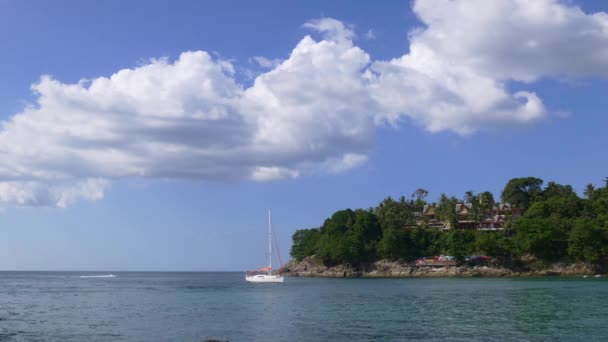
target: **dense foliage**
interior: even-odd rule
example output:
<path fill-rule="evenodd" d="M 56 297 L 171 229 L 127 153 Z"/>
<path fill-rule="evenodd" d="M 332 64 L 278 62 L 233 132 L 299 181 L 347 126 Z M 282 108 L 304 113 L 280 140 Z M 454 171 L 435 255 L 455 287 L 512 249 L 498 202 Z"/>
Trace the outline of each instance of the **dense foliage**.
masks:
<path fill-rule="evenodd" d="M 427 190 L 417 189 L 408 201 L 404 196 L 397 200 L 386 198 L 376 208 L 338 211 L 318 228 L 297 230 L 293 236 L 291 256 L 299 261 L 308 256 L 315 256 L 327 265 L 346 264 L 358 265 L 380 259 L 405 260 L 412 261 L 419 257 L 444 254 L 463 260 L 466 255 L 483 254 L 505 263 L 527 258 L 543 261 L 581 261 L 608 264 L 608 177 L 602 188 L 588 184 L 583 191 L 584 197 L 580 198 L 571 186 L 550 182 L 543 188 L 543 180 L 533 177 L 510 179 L 501 194 L 502 201 L 511 204 L 517 215 L 509 216 L 503 230 L 497 231 L 485 231 L 459 228 L 455 208 L 457 203 L 470 203 L 470 217 L 476 222 L 494 205 L 494 195 L 488 191 L 477 194 L 468 191 L 462 200 L 442 194 L 434 205 L 437 218 L 449 224 L 452 229 L 444 230 L 431 227 L 427 219 L 421 214 L 426 202 Z"/>

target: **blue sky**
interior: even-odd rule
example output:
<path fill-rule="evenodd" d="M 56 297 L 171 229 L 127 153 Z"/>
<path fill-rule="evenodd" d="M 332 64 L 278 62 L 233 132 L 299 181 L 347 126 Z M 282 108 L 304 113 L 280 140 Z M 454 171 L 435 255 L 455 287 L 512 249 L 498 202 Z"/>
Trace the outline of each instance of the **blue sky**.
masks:
<path fill-rule="evenodd" d="M 533 4 L 506 0 L 491 2 L 429 0 L 372 2 L 310 1 L 286 5 L 279 1 L 187 1 L 147 3 L 61 1 L 61 5 L 30 1 L 0 1 L 0 47 L 0 119 L 0 196 L 3 237 L 0 241 L 0 270 L 244 270 L 264 264 L 266 209 L 272 209 L 284 260 L 288 258 L 291 234 L 298 229 L 318 226 L 337 209 L 374 206 L 386 196 L 408 196 L 418 187 L 429 189 L 431 201 L 443 193 L 460 196 L 467 190 L 492 191 L 497 197 L 510 177 L 534 176 L 572 185 L 580 192 L 586 183 L 602 184 L 608 168 L 603 149 L 607 144 L 608 15 L 605 1 L 538 1 Z"/>

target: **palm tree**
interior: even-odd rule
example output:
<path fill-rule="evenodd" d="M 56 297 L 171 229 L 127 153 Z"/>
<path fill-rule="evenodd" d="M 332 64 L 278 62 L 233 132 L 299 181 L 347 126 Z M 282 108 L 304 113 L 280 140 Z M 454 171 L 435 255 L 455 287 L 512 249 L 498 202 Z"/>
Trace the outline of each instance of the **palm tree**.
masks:
<path fill-rule="evenodd" d="M 452 229 L 456 228 L 457 219 L 457 215 L 455 209 L 455 207 L 458 201 L 455 197 L 449 198 L 446 194 L 441 194 L 438 205 L 437 204 L 436 211 L 437 217 L 447 225 L 445 226 Z"/>
<path fill-rule="evenodd" d="M 593 193 L 595 189 L 594 185 L 590 183 L 585 186 L 584 195 L 587 199 L 592 199 Z"/>
<path fill-rule="evenodd" d="M 414 198 L 419 201 L 423 201 L 428 194 L 428 192 L 427 190 L 422 188 L 418 188 L 412 195 L 412 198 Z"/>
<path fill-rule="evenodd" d="M 475 197 L 474 192 L 471 190 L 470 190 L 466 192 L 465 193 L 464 199 L 465 203 L 472 203 L 474 201 Z"/>
<path fill-rule="evenodd" d="M 480 220 L 484 220 L 487 215 L 492 215 L 492 209 L 495 203 L 493 193 L 486 191 L 481 193 L 477 196 L 477 200 L 479 208 L 476 212 L 478 216 L 475 217 Z"/>
<path fill-rule="evenodd" d="M 480 206 L 483 208 L 484 214 L 492 213 L 492 209 L 495 204 L 495 202 L 494 197 L 492 193 L 488 191 L 487 191 L 480 193 L 478 196 Z"/>
<path fill-rule="evenodd" d="M 415 198 L 415 202 L 413 199 L 412 201 L 412 205 L 416 211 L 422 211 L 426 203 L 424 200 L 427 195 L 428 195 L 428 191 L 427 190 L 422 188 L 418 188 L 412 195 L 412 198 Z"/>

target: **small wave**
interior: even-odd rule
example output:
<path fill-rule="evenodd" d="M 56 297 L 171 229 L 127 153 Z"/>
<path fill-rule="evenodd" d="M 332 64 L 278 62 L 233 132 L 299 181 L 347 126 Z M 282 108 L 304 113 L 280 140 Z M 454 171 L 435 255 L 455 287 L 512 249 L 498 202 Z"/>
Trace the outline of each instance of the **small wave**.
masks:
<path fill-rule="evenodd" d="M 106 274 L 104 275 L 84 275 L 76 276 L 79 278 L 114 278 L 117 276 L 113 274 Z"/>

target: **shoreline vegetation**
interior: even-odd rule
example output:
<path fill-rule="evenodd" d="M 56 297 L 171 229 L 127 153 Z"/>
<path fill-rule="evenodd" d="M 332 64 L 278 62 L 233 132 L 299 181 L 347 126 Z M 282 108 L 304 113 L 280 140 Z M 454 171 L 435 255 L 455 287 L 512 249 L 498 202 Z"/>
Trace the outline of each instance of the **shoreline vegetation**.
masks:
<path fill-rule="evenodd" d="M 491 192 L 466 192 L 463 198 L 452 197 L 442 194 L 437 202 L 426 202 L 428 191 L 418 188 L 408 200 L 403 196 L 396 200 L 389 197 L 373 208 L 337 211 L 319 227 L 297 230 L 292 237 L 291 261 L 280 270 L 287 276 L 324 277 L 413 277 L 488 276 L 493 277 L 516 276 L 592 276 L 606 273 L 608 269 L 608 176 L 602 188 L 589 184 L 584 188 L 584 197 L 580 198 L 571 186 L 550 182 L 543 188 L 543 179 L 532 177 L 510 179 L 497 202 Z"/>

